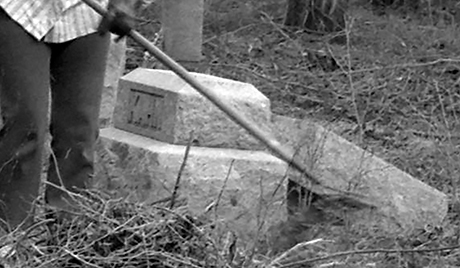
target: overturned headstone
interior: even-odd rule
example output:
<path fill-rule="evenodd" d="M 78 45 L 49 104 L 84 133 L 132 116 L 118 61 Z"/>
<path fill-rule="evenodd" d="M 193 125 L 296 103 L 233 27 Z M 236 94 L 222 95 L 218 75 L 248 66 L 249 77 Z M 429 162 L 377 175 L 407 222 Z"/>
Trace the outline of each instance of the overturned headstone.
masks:
<path fill-rule="evenodd" d="M 361 224 L 376 227 L 382 230 L 393 231 L 410 230 L 416 228 L 423 228 L 428 224 L 434 226 L 439 226 L 447 213 L 447 195 L 431 187 L 372 154 L 362 149 L 323 127 L 313 122 L 305 120 L 298 120 L 281 116 L 273 116 L 274 127 L 279 131 L 278 139 L 283 143 L 297 149 L 296 156 L 306 166 L 310 168 L 310 172 L 324 185 L 340 191 L 353 193 L 363 197 L 363 203 L 371 205 L 365 214 L 357 212 L 353 220 L 355 224 Z M 308 180 L 298 175 L 294 175 L 289 178 L 300 185 L 308 186 Z M 338 192 L 324 189 L 324 196 L 336 196 Z"/>
<path fill-rule="evenodd" d="M 115 127 L 127 131 L 173 144 L 187 144 L 190 136 L 193 131 L 194 145 L 205 147 L 245 149 L 263 149 L 263 145 L 233 121 L 208 100 L 171 71 L 157 70 L 139 68 L 121 78 L 119 86 L 118 100 L 114 116 Z M 191 73 L 199 82 L 215 91 L 221 99 L 229 103 L 237 110 L 253 121 L 270 131 L 270 101 L 253 86 L 249 84 L 197 73 Z"/>
<path fill-rule="evenodd" d="M 310 190 L 308 179 L 288 170 L 287 164 L 264 151 L 264 147 L 203 97 L 174 74 L 168 71 L 137 69 L 121 79 L 115 116 L 115 128 L 102 129 L 99 155 L 108 157 L 104 162 L 110 165 L 109 172 L 98 183 L 104 187 L 149 204 L 168 201 L 172 194 L 190 137 L 195 140 L 185 165 L 179 187 L 180 197 L 185 199 L 188 208 L 197 214 L 212 213 L 221 225 L 236 231 L 244 242 L 254 242 L 256 237 L 267 230 L 276 230 L 279 222 L 289 218 L 292 211 L 301 206 L 297 200 Z M 349 224 L 383 230 L 390 232 L 423 228 L 426 224 L 439 225 L 447 213 L 447 199 L 445 195 L 322 127 L 312 122 L 271 115 L 269 101 L 251 85 L 201 74 L 191 74 L 200 82 L 215 91 L 219 97 L 268 131 L 271 130 L 281 143 L 297 150 L 296 156 L 308 167 L 313 175 L 326 187 L 314 189 L 314 209 L 307 208 L 305 217 L 309 222 L 314 217 L 319 224 L 336 218 L 325 215 L 324 211 L 339 210 L 336 215 L 348 215 Z M 285 179 L 287 173 L 290 181 Z"/>

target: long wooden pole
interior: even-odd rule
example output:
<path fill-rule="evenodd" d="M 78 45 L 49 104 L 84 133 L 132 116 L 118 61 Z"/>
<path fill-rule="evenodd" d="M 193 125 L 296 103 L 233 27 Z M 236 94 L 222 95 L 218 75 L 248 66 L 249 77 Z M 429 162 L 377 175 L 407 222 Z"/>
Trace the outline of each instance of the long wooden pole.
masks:
<path fill-rule="evenodd" d="M 307 176 L 310 181 L 318 186 L 321 185 L 320 181 L 300 162 L 294 158 L 293 150 L 281 145 L 277 140 L 273 139 L 253 122 L 248 119 L 219 98 L 213 91 L 202 85 L 193 77 L 180 65 L 154 45 L 147 39 L 132 28 L 128 35 L 136 42 L 143 47 L 163 64 L 175 73 L 196 90 L 207 98 L 220 109 L 224 112 L 235 122 L 245 129 L 270 149 L 277 157 L 291 165 L 297 170 Z M 97 12 L 102 15 L 106 14 L 106 10 L 93 0 L 81 0 L 91 7 Z"/>

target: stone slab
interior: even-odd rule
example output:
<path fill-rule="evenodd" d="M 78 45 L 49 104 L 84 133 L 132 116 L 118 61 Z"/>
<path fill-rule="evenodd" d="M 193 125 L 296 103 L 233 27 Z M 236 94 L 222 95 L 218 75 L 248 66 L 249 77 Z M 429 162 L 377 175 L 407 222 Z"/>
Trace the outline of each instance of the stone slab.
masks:
<path fill-rule="evenodd" d="M 362 214 L 354 219 L 366 225 L 373 224 L 380 228 L 388 231 L 403 230 L 411 230 L 415 228 L 423 228 L 428 224 L 435 226 L 440 225 L 447 213 L 447 205 L 448 199 L 445 194 L 431 187 L 372 154 L 362 149 L 323 127 L 313 122 L 305 120 L 298 120 L 286 117 L 273 115 L 274 126 L 278 132 L 278 139 L 281 143 L 296 149 L 296 157 L 306 165 L 314 175 L 318 179 L 325 185 L 344 191 L 349 191 L 362 195 L 369 201 L 377 207 L 372 216 Z M 307 180 L 294 174 L 289 178 L 300 184 L 307 185 Z M 325 194 L 335 194 L 330 191 L 325 191 Z"/>
<path fill-rule="evenodd" d="M 342 210 L 338 213 L 349 219 L 348 223 L 359 228 L 369 228 L 393 233 L 403 231 L 408 231 L 428 225 L 439 226 L 447 213 L 447 197 L 443 194 L 313 122 L 273 115 L 274 128 L 278 131 L 278 140 L 286 145 L 298 149 L 298 156 L 311 168 L 311 172 L 325 185 L 344 191 L 350 191 L 364 197 L 364 201 L 376 206 L 370 209 L 347 208 L 347 204 L 336 204 L 345 199 L 336 197 L 336 192 L 323 189 L 322 206 L 328 210 L 346 208 L 346 215 Z M 306 180 L 294 172 L 288 172 L 286 164 L 266 152 L 241 150 L 192 147 L 182 179 L 179 195 L 186 200 L 188 208 L 197 215 L 205 213 L 212 203 L 219 200 L 217 215 L 223 229 L 235 230 L 244 242 L 254 241 L 260 222 L 264 222 L 264 228 L 259 230 L 265 234 L 284 227 L 278 221 L 290 221 L 286 211 L 292 208 L 286 198 L 289 187 L 280 181 L 288 174 L 288 179 L 305 186 Z M 101 130 L 101 142 L 98 147 L 99 163 L 99 170 L 96 182 L 98 187 L 115 191 L 121 195 L 141 200 L 147 204 L 170 196 L 185 152 L 185 146 L 169 144 L 113 128 L 109 128 Z M 300 215 L 307 223 L 312 221 L 308 208 L 305 215 Z M 300 221 L 297 214 L 294 221 Z M 264 217 L 264 221 L 260 221 L 260 217 Z"/>
<path fill-rule="evenodd" d="M 115 127 L 124 130 L 156 139 L 164 142 L 183 145 L 187 144 L 192 131 L 194 144 L 203 147 L 229 148 L 240 149 L 261 149 L 265 147 L 238 125 L 232 121 L 221 111 L 209 101 L 172 72 L 164 70 L 156 70 L 139 68 L 122 77 L 119 86 L 117 105 L 115 109 L 114 122 Z M 249 84 L 198 73 L 191 73 L 200 83 L 214 91 L 220 99 L 231 105 L 236 110 L 260 126 L 266 131 L 270 133 L 271 125 L 270 101 L 253 86 Z"/>
<path fill-rule="evenodd" d="M 266 152 L 229 149 L 219 149 L 196 147 L 192 147 L 184 170 L 182 174 L 179 190 L 179 197 L 185 198 L 188 209 L 197 215 L 210 214 L 212 218 L 216 217 L 216 224 L 226 230 L 234 230 L 243 241 L 250 242 L 258 241 L 254 237 L 287 216 L 284 202 L 286 189 L 283 180 L 288 165 Z M 98 170 L 95 182 L 95 187 L 113 191 L 123 196 L 128 196 L 134 200 L 148 204 L 171 196 L 185 152 L 185 146 L 168 144 L 148 138 L 113 128 L 101 129 L 101 138 L 97 149 L 99 158 Z M 207 211 L 210 206 L 215 208 Z"/>
<path fill-rule="evenodd" d="M 114 42 L 117 36 L 111 34 L 111 41 L 108 56 L 106 63 L 106 69 L 104 81 L 104 86 L 102 92 L 102 97 L 100 111 L 100 127 L 107 127 L 113 124 L 112 119 L 116 102 L 117 89 L 119 80 L 123 74 L 126 57 L 126 39 L 122 39 L 118 42 Z"/>
<path fill-rule="evenodd" d="M 194 62 L 202 60 L 202 36 L 203 22 L 204 0 L 169 0 L 167 1 L 162 1 L 162 26 L 164 37 L 164 42 L 163 46 L 167 54 L 177 61 Z"/>

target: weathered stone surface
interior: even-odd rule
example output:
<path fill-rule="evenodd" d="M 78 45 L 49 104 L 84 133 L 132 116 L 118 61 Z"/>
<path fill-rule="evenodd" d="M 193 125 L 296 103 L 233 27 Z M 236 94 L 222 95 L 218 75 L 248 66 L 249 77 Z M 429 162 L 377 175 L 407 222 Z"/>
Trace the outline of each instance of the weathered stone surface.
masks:
<path fill-rule="evenodd" d="M 139 68 L 124 76 L 120 81 L 117 105 L 115 109 L 114 122 L 114 127 L 169 143 L 186 145 L 193 130 L 194 143 L 202 147 L 210 147 L 244 149 L 260 149 L 264 147 L 245 130 L 235 123 L 225 114 L 171 71 L 145 69 Z M 244 83 L 203 74 L 191 73 L 199 82 L 216 92 L 220 99 L 231 105 L 242 114 L 268 131 L 271 129 L 271 122 L 270 101 L 252 85 Z"/>
<path fill-rule="evenodd" d="M 243 241 L 254 242 L 259 229 L 262 233 L 273 224 L 286 218 L 284 176 L 287 168 L 286 164 L 269 154 L 263 152 L 229 149 L 220 149 L 192 147 L 179 185 L 179 198 L 185 198 L 188 208 L 194 213 L 198 215 L 205 213 L 212 216 L 216 215 L 217 225 L 228 230 L 234 230 Z M 124 196 L 129 196 L 135 200 L 139 200 L 148 204 L 171 196 L 185 152 L 185 146 L 168 144 L 113 128 L 106 128 L 101 131 L 101 142 L 98 147 L 99 162 L 98 167 L 98 174 L 95 181 L 96 187 L 112 190 Z M 214 208 L 206 212 L 209 207 Z"/>
<path fill-rule="evenodd" d="M 326 190 L 308 207 L 302 207 L 290 200 L 289 186 L 281 182 L 287 168 L 282 161 L 262 151 L 253 151 L 192 147 L 182 178 L 179 192 L 180 198 L 185 198 L 188 208 L 197 215 L 203 214 L 214 203 L 218 203 L 217 212 L 211 209 L 206 213 L 216 213 L 221 228 L 235 230 L 244 243 L 256 241 L 254 236 L 261 234 L 277 237 L 277 232 L 281 230 L 281 237 L 269 240 L 274 243 L 281 243 L 285 236 L 286 226 L 301 232 L 302 236 L 288 232 L 290 237 L 289 242 L 300 242 L 303 238 L 309 237 L 307 225 L 320 224 L 326 232 L 333 222 L 336 215 L 342 215 L 347 222 L 358 229 L 378 230 L 392 233 L 411 230 L 415 228 L 424 228 L 426 224 L 439 225 L 447 213 L 447 199 L 445 195 L 318 125 L 308 121 L 304 121 L 278 116 L 273 116 L 274 127 L 279 131 L 278 138 L 281 142 L 298 149 L 298 156 L 310 166 L 313 174 L 325 185 L 344 191 L 349 191 L 358 194 L 375 207 L 361 207 L 351 200 L 342 197 L 333 191 Z M 97 152 L 100 157 L 97 181 L 98 187 L 115 191 L 121 195 L 140 200 L 148 204 L 171 196 L 179 169 L 183 161 L 185 146 L 168 144 L 113 128 L 108 128 L 101 131 L 102 141 Z M 303 185 L 307 182 L 295 173 L 290 173 L 289 179 Z M 293 215 L 287 213 L 286 202 L 289 209 L 299 209 L 300 213 Z M 257 229 L 263 221 L 263 228 Z"/>
<path fill-rule="evenodd" d="M 202 58 L 202 34 L 203 22 L 204 0 L 169 0 L 167 1 L 162 1 L 162 26 L 164 33 L 164 48 L 166 53 L 174 59 L 178 61 L 200 61 Z"/>
<path fill-rule="evenodd" d="M 446 195 L 427 185 L 379 158 L 347 141 L 334 133 L 314 123 L 304 120 L 297 120 L 280 116 L 273 116 L 274 126 L 279 130 L 278 141 L 297 149 L 296 157 L 300 159 L 310 168 L 312 173 L 325 185 L 344 191 L 350 191 L 364 196 L 377 207 L 373 210 L 364 212 L 358 212 L 353 219 L 355 224 L 373 225 L 389 231 L 397 229 L 404 230 L 410 230 L 414 228 L 423 228 L 426 224 L 439 225 L 446 215 L 447 211 L 447 199 Z M 293 176 L 290 178 L 300 184 L 306 185 L 306 181 L 299 176 Z"/>
<path fill-rule="evenodd" d="M 104 81 L 104 87 L 102 93 L 102 98 L 100 112 L 100 123 L 101 127 L 106 127 L 112 125 L 112 119 L 114 110 L 116 103 L 116 97 L 119 78 L 123 75 L 126 56 L 126 41 L 127 40 L 123 39 L 118 42 L 115 42 L 116 35 L 112 35 L 112 37 L 108 56 L 106 64 L 106 69 Z"/>

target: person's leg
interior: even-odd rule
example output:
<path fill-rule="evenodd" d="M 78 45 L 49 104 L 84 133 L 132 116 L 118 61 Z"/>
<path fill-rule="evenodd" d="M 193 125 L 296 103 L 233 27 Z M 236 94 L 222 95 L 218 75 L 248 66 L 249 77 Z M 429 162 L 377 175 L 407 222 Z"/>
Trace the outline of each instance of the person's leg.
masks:
<path fill-rule="evenodd" d="M 49 68 L 50 51 L 46 44 L 39 42 L 29 35 L 0 8 L 0 104 L 2 108 L 3 126 L 0 132 L 0 221 L 8 223 L 11 228 L 17 227 L 22 221 L 26 219 L 32 207 L 32 202 L 37 198 L 42 168 L 42 157 L 44 146 L 44 140 L 47 127 L 47 114 L 49 90 Z M 4 224 L 0 223 L 0 227 L 6 228 Z"/>
<path fill-rule="evenodd" d="M 61 181 L 67 190 L 74 191 L 86 188 L 86 184 L 94 171 L 94 154 L 95 144 L 99 131 L 99 113 L 101 98 L 101 92 L 104 80 L 106 60 L 109 44 L 109 35 L 90 34 L 65 43 L 52 45 L 51 74 L 52 106 L 50 131 L 52 136 L 51 146 L 55 157 L 51 156 L 48 177 L 48 181 L 53 184 L 61 186 Z M 52 206 L 63 209 L 67 208 L 68 196 L 57 188 L 47 185 L 46 192 L 46 200 Z"/>

